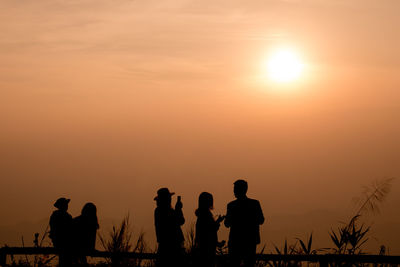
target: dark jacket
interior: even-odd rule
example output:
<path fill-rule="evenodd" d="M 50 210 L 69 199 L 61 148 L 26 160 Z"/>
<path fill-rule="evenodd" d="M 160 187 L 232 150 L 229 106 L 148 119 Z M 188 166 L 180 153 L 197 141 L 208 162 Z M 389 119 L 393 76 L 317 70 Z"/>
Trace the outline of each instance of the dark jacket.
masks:
<path fill-rule="evenodd" d="M 264 223 L 264 218 L 261 207 L 259 201 L 245 197 L 247 198 L 237 199 L 231 202 L 227 206 L 227 212 L 224 224 L 225 226 L 230 228 L 229 239 L 229 245 L 233 245 L 260 244 L 260 237 L 259 226 Z"/>
<path fill-rule="evenodd" d="M 219 228 L 220 224 L 215 221 L 212 214 L 210 210 L 197 210 L 196 213 L 197 217 L 196 226 L 195 242 L 196 248 L 198 252 L 201 256 L 207 257 L 211 257 L 215 256 L 216 248 L 218 240 L 217 232 Z"/>
<path fill-rule="evenodd" d="M 181 209 L 175 210 L 169 207 L 162 208 L 157 206 L 154 213 L 156 234 L 157 241 L 161 247 L 165 245 L 174 247 L 178 247 L 182 246 L 184 239 L 183 233 L 181 229 L 181 225 L 183 225 L 185 221 L 183 214 Z"/>
<path fill-rule="evenodd" d="M 73 225 L 74 247 L 78 250 L 84 252 L 89 252 L 94 250 L 95 248 L 97 230 L 99 227 L 96 216 L 93 218 L 86 216 L 81 215 L 73 219 Z"/>
<path fill-rule="evenodd" d="M 59 248 L 65 248 L 69 247 L 71 240 L 72 217 L 67 211 L 57 210 L 52 213 L 49 223 L 50 227 L 50 233 L 49 235 L 53 243 L 54 247 Z"/>

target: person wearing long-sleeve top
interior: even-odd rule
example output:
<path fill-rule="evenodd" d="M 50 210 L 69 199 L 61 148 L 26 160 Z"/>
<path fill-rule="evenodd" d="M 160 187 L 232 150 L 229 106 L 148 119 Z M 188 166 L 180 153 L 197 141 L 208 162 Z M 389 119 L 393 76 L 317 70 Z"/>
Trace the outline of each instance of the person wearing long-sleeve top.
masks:
<path fill-rule="evenodd" d="M 95 251 L 96 236 L 99 226 L 97 215 L 97 208 L 93 203 L 89 202 L 90 203 L 86 203 L 82 209 L 81 214 L 73 219 L 73 238 L 74 244 L 73 244 L 76 255 L 76 259 L 77 263 L 83 266 L 88 266 L 86 256 L 89 253 Z"/>
<path fill-rule="evenodd" d="M 59 252 L 59 266 L 62 267 L 66 266 L 70 266 L 72 262 L 71 251 L 71 240 L 72 220 L 72 216 L 68 212 L 68 206 L 71 199 L 62 198 L 56 199 L 58 200 L 52 205 L 57 208 L 52 214 L 49 221 L 50 231 L 49 236 L 52 241 L 53 245 Z"/>
<path fill-rule="evenodd" d="M 243 261 L 246 267 L 253 267 L 255 263 L 256 246 L 260 243 L 260 225 L 264 223 L 264 218 L 261 206 L 258 200 L 251 199 L 246 196 L 248 186 L 246 181 L 242 180 L 237 180 L 234 184 L 234 192 L 236 199 L 227 205 L 227 211 L 224 223 L 226 227 L 230 228 L 228 247 L 231 265 L 233 267 L 240 266 L 241 261 Z"/>
<path fill-rule="evenodd" d="M 213 208 L 213 196 L 207 192 L 202 192 L 199 197 L 199 206 L 195 213 L 197 217 L 196 226 L 195 241 L 196 259 L 198 263 L 198 266 L 205 267 L 210 267 L 215 266 L 215 258 L 216 250 L 218 243 L 218 237 L 217 233 L 221 223 L 225 217 L 219 216 L 216 221 L 211 211 Z"/>
<path fill-rule="evenodd" d="M 154 213 L 155 227 L 158 246 L 158 266 L 179 266 L 182 261 L 184 236 L 181 227 L 185 222 L 182 210 L 182 203 L 179 196 L 174 210 L 171 206 L 171 197 L 174 193 L 169 192 L 168 188 L 162 188 L 157 191 L 157 195 L 154 199 L 156 200 L 157 206 Z"/>

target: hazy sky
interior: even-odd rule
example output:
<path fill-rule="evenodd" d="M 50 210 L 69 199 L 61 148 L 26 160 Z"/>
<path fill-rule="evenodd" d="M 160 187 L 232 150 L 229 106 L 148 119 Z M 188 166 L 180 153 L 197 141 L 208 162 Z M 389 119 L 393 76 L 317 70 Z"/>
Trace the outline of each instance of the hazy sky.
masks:
<path fill-rule="evenodd" d="M 267 245 L 320 229 L 320 240 L 327 237 L 326 231 L 352 211 L 351 199 L 374 179 L 399 175 L 400 171 L 400 31 L 400 1 L 396 0 L 245 0 L 202 0 L 0 0 L 0 184 L 1 244 L 18 242 L 22 231 L 16 226 L 21 222 L 37 222 L 49 218 L 54 200 L 60 196 L 71 197 L 71 213 L 76 216 L 86 201 L 97 203 L 100 219 L 118 221 L 129 211 L 136 227 L 146 230 L 149 239 L 154 241 L 153 216 L 155 191 L 165 185 L 183 197 L 187 226 L 193 220 L 198 194 L 205 190 L 215 195 L 215 214 L 224 213 L 227 202 L 233 198 L 232 183 L 237 177 L 249 180 L 249 195 L 261 201 L 267 221 L 263 228 L 263 240 Z M 300 81 L 284 86 L 268 82 L 263 74 L 266 56 L 280 46 L 294 47 L 307 66 Z M 394 252 L 400 252 L 399 225 L 400 186 L 396 182 L 380 216 L 374 218 L 376 243 L 388 244 Z M 326 218 L 327 213 L 332 215 L 333 220 L 319 224 L 317 219 Z M 3 234 L 10 228 L 14 229 L 13 236 Z"/>

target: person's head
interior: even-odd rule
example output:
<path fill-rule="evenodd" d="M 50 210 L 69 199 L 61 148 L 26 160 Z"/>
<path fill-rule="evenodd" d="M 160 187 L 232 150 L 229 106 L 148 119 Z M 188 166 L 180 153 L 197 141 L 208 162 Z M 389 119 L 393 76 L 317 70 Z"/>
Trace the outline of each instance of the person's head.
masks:
<path fill-rule="evenodd" d="M 170 192 L 168 188 L 161 188 L 157 191 L 157 195 L 154 199 L 159 207 L 170 207 L 171 205 L 171 196 L 175 194 L 176 193 Z"/>
<path fill-rule="evenodd" d="M 68 209 L 68 205 L 70 201 L 70 199 L 67 199 L 63 197 L 58 199 L 57 200 L 53 205 L 55 207 L 60 210 L 65 211 L 69 210 Z"/>
<path fill-rule="evenodd" d="M 213 209 L 213 198 L 212 194 L 211 194 L 207 192 L 203 192 L 199 195 L 198 204 L 198 208 L 201 209 L 208 210 Z"/>
<path fill-rule="evenodd" d="M 81 213 L 83 216 L 92 217 L 98 216 L 97 215 L 97 209 L 95 205 L 93 203 L 89 202 L 90 203 L 86 203 L 83 207 Z"/>
<path fill-rule="evenodd" d="M 241 179 L 240 179 L 234 182 L 234 194 L 236 198 L 241 198 L 246 197 L 247 189 L 248 189 L 248 185 L 246 181 Z"/>
<path fill-rule="evenodd" d="M 92 225 L 96 228 L 98 229 L 99 227 L 97 216 L 97 209 L 95 205 L 93 203 L 89 202 L 84 205 L 81 212 L 81 216 L 84 218 L 86 222 Z"/>

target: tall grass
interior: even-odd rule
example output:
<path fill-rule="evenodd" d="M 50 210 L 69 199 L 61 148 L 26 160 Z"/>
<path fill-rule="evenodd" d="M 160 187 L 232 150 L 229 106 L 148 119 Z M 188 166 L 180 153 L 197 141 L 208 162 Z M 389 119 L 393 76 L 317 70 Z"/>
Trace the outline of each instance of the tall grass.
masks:
<path fill-rule="evenodd" d="M 111 253 L 111 257 L 106 260 L 112 266 L 130 266 L 132 267 L 141 266 L 143 261 L 142 259 L 129 259 L 121 257 L 121 253 L 132 252 L 139 253 L 143 253 L 147 252 L 148 248 L 147 244 L 144 237 L 146 235 L 142 231 L 138 233 L 136 238 L 130 224 L 130 218 L 128 213 L 123 219 L 119 226 L 114 225 L 110 231 L 109 231 L 107 236 L 99 235 L 100 242 L 104 250 Z"/>
<path fill-rule="evenodd" d="M 195 223 L 191 223 L 188 229 L 185 234 L 185 250 L 188 255 L 193 255 L 193 254 L 195 251 L 195 245 L 196 247 L 195 240 L 195 230 L 196 228 Z"/>
<path fill-rule="evenodd" d="M 364 186 L 363 191 L 359 197 L 354 198 L 354 202 L 356 203 L 357 210 L 355 216 L 359 215 L 376 214 L 380 214 L 380 206 L 386 199 L 391 190 L 393 183 L 395 179 L 393 176 L 388 178 L 384 178 L 380 180 L 376 180 L 372 182 L 369 186 Z"/>
<path fill-rule="evenodd" d="M 380 210 L 380 206 L 386 199 L 391 189 L 394 178 L 385 178 L 381 180 L 375 180 L 368 186 L 364 186 L 361 195 L 355 199 L 356 207 L 356 211 L 347 223 L 341 225 L 335 230 L 332 229 L 330 233 L 330 237 L 335 247 L 332 249 L 335 253 L 342 254 L 360 254 L 364 253 L 362 249 L 363 245 L 369 240 L 368 236 L 371 226 L 367 226 L 363 223 L 359 223 L 361 218 L 369 214 L 378 214 Z"/>

